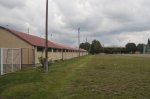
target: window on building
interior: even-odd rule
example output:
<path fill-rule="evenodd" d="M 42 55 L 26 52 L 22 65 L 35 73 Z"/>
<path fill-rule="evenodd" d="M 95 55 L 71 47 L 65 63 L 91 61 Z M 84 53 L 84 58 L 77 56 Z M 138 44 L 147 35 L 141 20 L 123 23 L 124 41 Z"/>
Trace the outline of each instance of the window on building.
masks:
<path fill-rule="evenodd" d="M 45 49 L 41 47 L 37 47 L 37 51 L 39 52 L 43 52 L 44 50 Z"/>
<path fill-rule="evenodd" d="M 63 50 L 60 49 L 57 51 L 61 52 Z"/>
<path fill-rule="evenodd" d="M 53 49 L 53 52 L 57 52 L 57 49 Z"/>
<path fill-rule="evenodd" d="M 63 53 L 64 52 L 67 50 L 63 49 Z"/>
<path fill-rule="evenodd" d="M 48 48 L 48 52 L 52 52 L 52 48 Z"/>

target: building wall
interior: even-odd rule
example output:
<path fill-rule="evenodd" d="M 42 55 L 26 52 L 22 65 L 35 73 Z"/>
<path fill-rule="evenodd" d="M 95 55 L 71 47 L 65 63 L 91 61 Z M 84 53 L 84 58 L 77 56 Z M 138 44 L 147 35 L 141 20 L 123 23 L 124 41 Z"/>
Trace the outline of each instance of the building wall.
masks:
<path fill-rule="evenodd" d="M 3 29 L 0 29 L 0 48 L 22 48 L 21 55 L 22 53 L 22 64 L 26 64 L 24 65 L 28 64 L 32 64 L 36 63 L 33 61 L 35 61 L 34 56 L 34 47 L 28 43 L 16 36 L 10 32 Z"/>
<path fill-rule="evenodd" d="M 54 52 L 52 48 L 52 51 L 48 52 L 49 61 L 50 60 L 54 60 L 52 61 L 57 60 L 63 60 L 61 59 L 65 60 L 77 57 L 79 56 L 79 52 L 70 52 L 64 51 L 66 52 L 59 51 L 61 52 L 58 51 Z M 43 57 L 45 57 L 45 52 L 43 51 L 37 51 L 36 56 L 35 54 L 36 58 L 36 64 L 40 63 L 39 62 L 38 58 L 42 56 Z M 88 55 L 87 54 L 87 52 L 80 52 L 80 56 Z"/>
<path fill-rule="evenodd" d="M 62 58 L 62 52 L 48 52 L 48 56 L 49 60 L 61 60 Z"/>
<path fill-rule="evenodd" d="M 4 30 L 5 29 L 0 29 L 0 48 L 22 48 L 22 64 L 35 64 L 39 63 L 39 62 L 38 58 L 42 56 L 45 57 L 45 55 L 44 51 L 37 51 L 37 47 L 35 47 L 26 42 L 18 37 L 14 35 L 8 31 Z M 74 57 L 78 57 L 79 55 L 79 53 L 78 52 L 68 51 L 62 52 L 62 50 L 60 51 L 57 50 L 55 53 L 52 48 L 52 51 L 48 52 L 49 61 L 50 60 L 59 60 L 63 59 L 64 60 L 74 58 Z M 85 52 L 81 52 L 80 56 L 81 54 L 81 56 L 86 55 Z"/>
<path fill-rule="evenodd" d="M 0 47 L 3 48 L 33 48 L 33 46 L 24 41 L 11 33 L 5 30 L 1 29 L 0 30 Z"/>
<path fill-rule="evenodd" d="M 31 64 L 29 65 L 35 64 L 35 49 L 27 48 L 22 48 L 21 50 L 22 60 L 22 64 L 26 64 L 25 65 L 27 64 Z"/>

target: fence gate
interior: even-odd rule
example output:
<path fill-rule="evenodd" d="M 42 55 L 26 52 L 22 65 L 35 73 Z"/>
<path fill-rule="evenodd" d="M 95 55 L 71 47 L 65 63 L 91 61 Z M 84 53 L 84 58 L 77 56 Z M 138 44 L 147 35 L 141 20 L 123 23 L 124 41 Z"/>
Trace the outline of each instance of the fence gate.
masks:
<path fill-rule="evenodd" d="M 22 57 L 22 65 L 33 65 L 35 62 L 35 56 L 34 49 L 26 48 L 22 48 L 21 51 L 22 49 L 21 53 Z"/>
<path fill-rule="evenodd" d="M 4 74 L 1 72 L 3 71 L 2 64 L 2 57 L 1 59 L 2 55 L 1 52 L 2 52 L 0 47 L 0 75 Z"/>
<path fill-rule="evenodd" d="M 21 69 L 21 49 L 17 48 L 0 48 L 0 69 L 1 67 L 0 71 L 1 75 L 16 71 Z"/>

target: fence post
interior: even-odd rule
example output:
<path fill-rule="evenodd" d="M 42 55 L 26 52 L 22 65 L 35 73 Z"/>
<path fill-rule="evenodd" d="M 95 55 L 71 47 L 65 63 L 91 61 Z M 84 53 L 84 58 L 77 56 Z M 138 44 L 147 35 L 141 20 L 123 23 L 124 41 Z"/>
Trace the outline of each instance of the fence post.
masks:
<path fill-rule="evenodd" d="M 3 48 L 1 48 L 1 75 L 3 75 Z"/>
<path fill-rule="evenodd" d="M 21 71 L 22 59 L 22 49 L 20 47 L 19 51 L 20 49 L 20 69 Z"/>
<path fill-rule="evenodd" d="M 12 51 L 12 73 L 14 71 L 13 62 L 13 47 L 11 53 Z"/>
<path fill-rule="evenodd" d="M 64 60 L 63 57 L 63 48 L 62 51 L 62 60 Z"/>

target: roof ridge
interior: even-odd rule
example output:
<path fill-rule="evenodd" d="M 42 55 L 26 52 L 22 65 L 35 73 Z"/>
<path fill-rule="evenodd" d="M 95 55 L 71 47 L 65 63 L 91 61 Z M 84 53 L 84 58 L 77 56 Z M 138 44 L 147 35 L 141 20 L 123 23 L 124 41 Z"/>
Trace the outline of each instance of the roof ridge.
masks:
<path fill-rule="evenodd" d="M 30 34 L 26 34 L 28 33 L 17 31 L 12 29 L 8 29 L 13 32 L 13 31 L 27 35 L 36 37 L 41 39 L 45 39 L 36 35 Z"/>
<path fill-rule="evenodd" d="M 4 29 L 5 30 L 10 32 L 21 39 L 25 41 L 33 46 L 45 47 L 45 39 L 36 35 L 33 35 L 18 31 L 15 31 L 17 30 L 7 28 L 0 26 L 0 28 Z M 50 40 L 48 40 L 48 47 L 53 48 L 61 49 L 74 50 L 79 50 L 79 49 L 66 44 L 52 41 Z M 84 52 L 84 50 L 80 48 L 82 52 L 83 50 Z"/>

